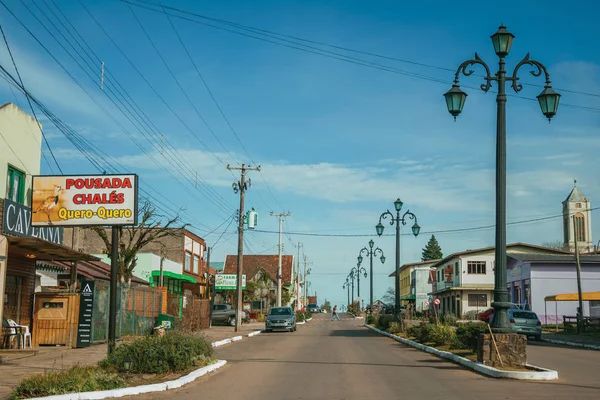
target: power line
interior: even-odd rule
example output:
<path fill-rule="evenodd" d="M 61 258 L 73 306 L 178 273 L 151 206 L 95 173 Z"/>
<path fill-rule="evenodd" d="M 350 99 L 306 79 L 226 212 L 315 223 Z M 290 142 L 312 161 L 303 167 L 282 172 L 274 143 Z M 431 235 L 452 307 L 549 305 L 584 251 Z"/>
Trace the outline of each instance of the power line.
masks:
<path fill-rule="evenodd" d="M 446 85 L 452 84 L 448 79 L 443 79 L 392 67 L 387 65 L 374 62 L 330 51 L 284 39 L 274 36 L 270 36 L 263 33 L 253 32 L 268 37 L 275 40 L 273 40 L 237 31 L 220 26 L 174 14 L 170 14 L 171 16 L 198 24 L 225 31 L 238 35 L 255 39 L 261 41 L 325 57 L 380 70 Z M 561 106 L 599 113 L 600 113 L 600 108 L 569 104 L 562 102 Z M 122 2 L 157 12 L 165 12 L 137 3 L 133 3 L 128 0 L 119 0 Z M 507 96 L 533 101 L 538 100 L 514 94 L 507 94 Z M 203 18 L 201 15 L 180 10 L 179 12 Z M 479 87 L 467 85 L 462 85 L 463 87 L 477 90 Z M 560 89 L 556 89 L 578 94 L 587 94 L 580 92 Z M 543 85 L 531 84 L 528 85 L 541 87 Z M 143 2 L 147 4 L 157 5 L 155 3 Z M 596 96 L 595 94 L 588 94 L 589 95 Z M 450 70 L 454 72 L 457 70 Z"/>
<path fill-rule="evenodd" d="M 173 7 L 160 4 L 162 8 L 197 17 L 203 19 L 223 24 L 254 33 L 276 38 L 279 37 L 313 44 L 336 49 L 354 53 L 366 55 L 378 58 L 390 60 L 417 66 L 425 67 L 455 73 L 456 69 L 409 60 L 351 48 L 332 44 L 321 41 L 312 40 L 296 36 L 284 34 L 273 31 L 233 22 L 223 19 L 215 18 Z M 559 91 L 594 97 L 600 97 L 599 93 L 590 93 L 560 88 L 554 88 Z M 149 5 L 158 6 L 157 4 L 146 0 L 131 0 Z M 544 85 L 531 83 L 527 83 L 528 86 L 544 87 Z M 126 0 L 120 0 L 124 2 L 129 2 Z M 142 7 L 138 3 L 137 7 Z"/>
<path fill-rule="evenodd" d="M 45 143 L 57 167 L 61 174 L 64 174 L 58 162 L 42 129 L 34 109 L 29 98 L 26 97 L 34 118 L 40 129 L 40 132 Z M 0 30 L 2 34 L 5 44 L 14 67 L 16 73 L 22 86 L 25 87 L 20 73 L 10 47 L 6 36 L 1 24 L 0 25 Z"/>
<path fill-rule="evenodd" d="M 419 232 L 422 234 L 437 234 L 454 233 L 484 230 L 495 228 L 495 225 L 485 225 L 481 226 L 473 227 L 441 230 Z M 374 234 L 329 234 L 306 232 L 286 232 L 290 235 L 297 236 L 330 237 L 372 237 Z M 563 214 L 551 216 L 536 218 L 511 222 L 508 222 L 507 225 L 517 225 L 548 220 L 564 217 Z M 279 231 L 261 230 L 255 230 L 255 232 L 262 233 L 279 234 Z M 384 234 L 380 236 L 395 236 L 395 233 Z M 412 236 L 412 233 L 401 233 L 402 236 Z M 600 207 L 589 208 L 590 211 L 594 211 L 600 208 Z"/>

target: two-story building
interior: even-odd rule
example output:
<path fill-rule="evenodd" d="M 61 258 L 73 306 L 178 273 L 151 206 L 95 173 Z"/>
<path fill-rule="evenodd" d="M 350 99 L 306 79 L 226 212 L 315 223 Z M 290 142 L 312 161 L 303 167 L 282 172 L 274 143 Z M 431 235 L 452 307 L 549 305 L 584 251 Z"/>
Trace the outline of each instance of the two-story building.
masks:
<path fill-rule="evenodd" d="M 13 320 L 19 324 L 29 326 L 31 332 L 33 306 L 32 301 L 36 284 L 36 261 L 55 261 L 96 260 L 95 258 L 63 246 L 64 232 L 62 228 L 56 227 L 35 228 L 31 226 L 31 176 L 40 174 L 42 127 L 36 120 L 11 102 L 0 106 L 0 178 L 6 182 L 5 190 L 0 190 L 0 268 L 0 317 Z"/>
<path fill-rule="evenodd" d="M 136 264 L 133 270 L 133 275 L 150 283 L 151 286 L 162 286 L 167 287 L 169 293 L 180 295 L 192 295 L 196 297 L 206 297 L 207 264 L 205 260 L 206 250 L 206 243 L 203 239 L 186 229 L 178 228 L 173 228 L 169 235 L 149 243 L 141 249 L 137 256 Z M 105 245 L 97 233 L 91 230 L 80 229 L 73 233 L 71 229 L 67 228 L 66 242 L 70 243 L 72 235 L 79 235 L 80 246 L 83 251 L 93 254 L 110 263 Z"/>
<path fill-rule="evenodd" d="M 429 273 L 433 265 L 441 260 L 438 259 L 405 264 L 400 267 L 400 276 L 399 289 L 401 305 L 405 305 L 414 304 L 414 311 L 420 312 L 427 308 L 424 304 L 429 298 L 428 294 L 431 290 L 430 284 L 428 283 Z M 395 278 L 397 272 L 393 271 L 389 276 Z"/>
<path fill-rule="evenodd" d="M 429 280 L 433 283 L 432 290 L 429 294 L 431 307 L 435 299 L 440 299 L 439 314 L 451 314 L 459 316 L 473 316 L 489 308 L 493 300 L 495 255 L 495 246 L 477 249 L 454 253 L 444 258 L 432 266 L 434 276 Z M 523 243 L 507 244 L 507 255 L 532 254 L 539 254 L 552 255 L 569 253 L 564 251 Z"/>

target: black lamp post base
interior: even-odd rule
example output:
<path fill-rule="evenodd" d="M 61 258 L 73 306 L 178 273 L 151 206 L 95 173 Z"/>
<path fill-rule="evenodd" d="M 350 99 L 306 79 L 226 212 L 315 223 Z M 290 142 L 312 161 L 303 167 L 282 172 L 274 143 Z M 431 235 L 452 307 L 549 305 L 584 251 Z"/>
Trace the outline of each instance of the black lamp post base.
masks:
<path fill-rule="evenodd" d="M 493 333 L 498 334 L 506 334 L 515 333 L 509 321 L 508 314 L 507 310 L 510 308 L 512 304 L 507 302 L 494 302 L 490 305 L 494 308 L 494 314 L 492 323 L 490 324 L 492 329 Z"/>

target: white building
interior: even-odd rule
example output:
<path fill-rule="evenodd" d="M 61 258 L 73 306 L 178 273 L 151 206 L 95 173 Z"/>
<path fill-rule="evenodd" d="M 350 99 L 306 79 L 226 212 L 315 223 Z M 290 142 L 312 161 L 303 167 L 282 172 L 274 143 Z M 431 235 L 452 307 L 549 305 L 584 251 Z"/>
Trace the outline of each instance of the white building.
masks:
<path fill-rule="evenodd" d="M 474 316 L 490 307 L 493 300 L 495 257 L 495 247 L 488 247 L 451 254 L 432 266 L 433 271 L 432 290 L 430 294 L 430 305 L 436 299 L 440 300 L 439 310 L 440 314 L 451 314 L 464 317 Z M 568 252 L 524 243 L 507 244 L 507 254 L 569 254 Z"/>

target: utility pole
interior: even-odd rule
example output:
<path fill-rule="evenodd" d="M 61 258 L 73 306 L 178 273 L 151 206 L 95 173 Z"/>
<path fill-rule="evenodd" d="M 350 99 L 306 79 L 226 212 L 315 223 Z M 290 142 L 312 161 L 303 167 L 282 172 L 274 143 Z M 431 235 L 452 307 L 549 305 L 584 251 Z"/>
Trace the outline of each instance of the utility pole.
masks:
<path fill-rule="evenodd" d="M 305 253 L 304 258 L 304 276 L 303 283 L 304 283 L 303 287 L 304 295 L 304 299 L 308 305 L 308 301 L 307 294 L 308 284 L 307 275 L 310 274 L 310 269 L 307 270 L 307 265 L 309 264 L 307 261 L 307 257 Z"/>
<path fill-rule="evenodd" d="M 277 284 L 277 288 L 276 301 L 277 307 L 281 307 L 282 295 L 282 226 L 283 218 L 291 215 L 291 212 L 277 214 L 272 212 L 269 215 L 279 217 L 279 240 L 278 263 Z"/>
<path fill-rule="evenodd" d="M 296 273 L 295 280 L 296 284 L 295 288 L 296 304 L 296 310 L 297 312 L 300 308 L 300 258 L 300 254 L 301 244 L 302 243 L 298 242 L 298 255 L 296 265 Z"/>
<path fill-rule="evenodd" d="M 577 224 L 576 223 L 575 215 L 572 216 L 573 221 L 574 235 L 574 246 L 576 266 L 576 271 L 578 294 L 579 311 L 577 314 L 577 331 L 578 335 L 581 331 L 583 326 L 583 304 L 582 297 L 581 274 L 581 270 L 579 253 L 578 246 Z"/>
<path fill-rule="evenodd" d="M 249 171 L 260 171 L 260 166 L 256 167 L 253 167 L 242 164 L 241 167 L 233 167 L 227 165 L 228 170 L 241 170 L 241 180 L 233 183 L 232 186 L 235 194 L 240 193 L 240 203 L 238 217 L 238 245 L 237 268 L 236 307 L 235 332 L 239 331 L 241 327 L 242 299 L 243 256 L 243 239 L 244 217 L 244 196 L 245 192 L 251 185 L 251 180 L 246 181 L 246 173 Z"/>

